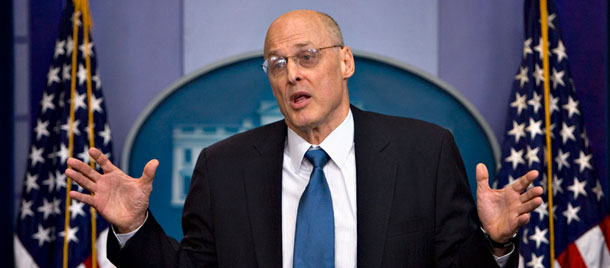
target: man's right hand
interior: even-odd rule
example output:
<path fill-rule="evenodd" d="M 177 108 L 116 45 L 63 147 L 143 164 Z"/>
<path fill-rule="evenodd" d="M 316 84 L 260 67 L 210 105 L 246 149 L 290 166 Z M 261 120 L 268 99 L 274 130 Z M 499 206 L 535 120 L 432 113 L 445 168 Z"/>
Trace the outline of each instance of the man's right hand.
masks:
<path fill-rule="evenodd" d="M 89 149 L 89 154 L 102 169 L 104 174 L 101 174 L 87 164 L 75 158 L 70 158 L 66 161 L 70 168 L 66 170 L 65 174 L 91 193 L 91 195 L 82 193 L 75 191 L 70 191 L 70 197 L 94 207 L 105 219 L 113 225 L 118 233 L 127 233 L 133 231 L 143 224 L 145 220 L 149 202 L 149 197 L 152 190 L 152 181 L 159 163 L 158 161 L 154 159 L 148 162 L 145 167 L 141 178 L 135 179 L 129 176 L 110 162 L 106 156 L 96 148 Z"/>

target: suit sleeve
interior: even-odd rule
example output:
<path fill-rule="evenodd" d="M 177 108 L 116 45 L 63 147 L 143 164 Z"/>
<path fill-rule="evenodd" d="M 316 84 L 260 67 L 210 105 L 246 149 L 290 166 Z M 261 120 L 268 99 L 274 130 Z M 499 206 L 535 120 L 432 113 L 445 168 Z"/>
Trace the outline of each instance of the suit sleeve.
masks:
<path fill-rule="evenodd" d="M 121 248 L 115 236 L 109 231 L 107 249 L 109 260 L 118 267 L 218 267 L 217 263 L 212 224 L 211 201 L 209 181 L 204 178 L 207 171 L 205 163 L 206 153 L 205 148 L 200 155 L 194 170 L 188 195 L 184 206 L 182 223 L 184 236 L 183 240 L 179 243 L 171 237 L 167 236 L 150 211 L 148 219 L 138 232 Z"/>
<path fill-rule="evenodd" d="M 435 197 L 436 203 L 435 214 L 435 257 L 438 267 L 498 267 L 488 242 L 479 228 L 480 224 L 477 213 L 476 207 L 472 198 L 463 162 L 452 135 L 447 130 L 443 136 L 438 162 Z M 517 267 L 518 261 L 518 248 L 517 246 L 505 267 Z"/>

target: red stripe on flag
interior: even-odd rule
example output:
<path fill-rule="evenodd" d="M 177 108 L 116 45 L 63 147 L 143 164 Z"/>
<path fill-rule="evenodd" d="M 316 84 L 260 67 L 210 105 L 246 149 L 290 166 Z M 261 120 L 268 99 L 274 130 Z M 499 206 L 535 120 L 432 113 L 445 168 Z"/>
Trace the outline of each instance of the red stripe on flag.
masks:
<path fill-rule="evenodd" d="M 603 221 L 599 224 L 601 230 L 603 234 L 605 239 L 606 245 L 610 252 L 610 216 L 606 216 Z"/>
<path fill-rule="evenodd" d="M 587 267 L 575 243 L 571 243 L 566 250 L 563 251 L 561 255 L 557 258 L 557 261 L 561 267 L 578 268 L 587 268 Z"/>

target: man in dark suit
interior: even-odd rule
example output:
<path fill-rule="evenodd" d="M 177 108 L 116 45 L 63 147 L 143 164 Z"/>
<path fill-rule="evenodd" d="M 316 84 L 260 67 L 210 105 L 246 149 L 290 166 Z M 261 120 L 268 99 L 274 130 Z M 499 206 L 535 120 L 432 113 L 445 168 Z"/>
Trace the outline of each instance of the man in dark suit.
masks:
<path fill-rule="evenodd" d="M 481 163 L 477 167 L 477 207 L 472 200 L 462 160 L 451 133 L 437 126 L 416 120 L 382 115 L 359 110 L 349 104 L 347 81 L 356 70 L 350 48 L 344 45 L 338 25 L 327 15 L 313 11 L 296 10 L 280 16 L 270 25 L 265 41 L 265 68 L 284 120 L 233 136 L 203 150 L 198 158 L 183 213 L 183 241 L 179 243 L 166 235 L 147 209 L 154 175 L 158 162 L 152 159 L 146 166 L 141 179 L 133 179 L 114 166 L 95 148 L 89 152 L 104 171 L 103 176 L 76 159 L 70 159 L 66 174 L 95 195 L 71 192 L 70 196 L 93 206 L 113 225 L 114 234 L 109 234 L 108 255 L 117 266 L 213 267 L 426 267 L 493 267 L 498 265 L 516 267 L 518 256 L 513 238 L 519 227 L 529 221 L 529 213 L 541 203 L 541 187 L 526 189 L 537 175 L 533 170 L 503 190 L 489 189 L 487 169 Z"/>

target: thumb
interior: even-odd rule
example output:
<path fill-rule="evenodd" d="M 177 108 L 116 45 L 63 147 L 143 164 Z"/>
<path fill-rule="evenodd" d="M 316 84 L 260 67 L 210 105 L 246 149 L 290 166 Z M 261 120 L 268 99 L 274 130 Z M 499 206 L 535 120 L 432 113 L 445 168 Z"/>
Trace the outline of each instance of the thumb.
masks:
<path fill-rule="evenodd" d="M 489 177 L 488 170 L 484 164 L 483 163 L 479 163 L 476 167 L 476 178 L 477 186 L 478 188 L 483 187 L 483 189 L 485 189 L 489 188 Z"/>
<path fill-rule="evenodd" d="M 154 159 L 148 162 L 144 168 L 141 179 L 143 180 L 142 183 L 151 183 L 155 175 L 156 170 L 159 165 L 159 164 L 158 160 Z"/>

